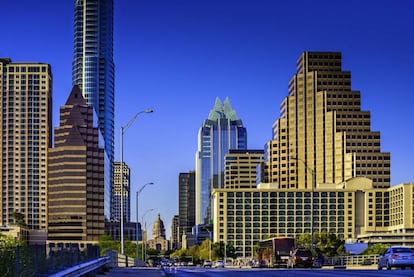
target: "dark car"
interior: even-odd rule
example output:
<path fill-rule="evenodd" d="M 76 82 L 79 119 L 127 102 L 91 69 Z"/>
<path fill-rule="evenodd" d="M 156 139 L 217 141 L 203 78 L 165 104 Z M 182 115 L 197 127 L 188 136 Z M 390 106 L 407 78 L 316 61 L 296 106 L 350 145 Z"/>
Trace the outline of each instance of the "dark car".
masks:
<path fill-rule="evenodd" d="M 292 254 L 291 254 L 287 263 L 287 268 L 292 267 L 290 268 L 299 267 L 312 267 L 313 263 L 313 256 L 311 251 L 306 249 L 298 249 L 294 250 Z"/>
<path fill-rule="evenodd" d="M 402 246 L 392 246 L 385 251 L 379 258 L 378 263 L 378 269 L 381 270 L 385 266 L 389 271 L 393 267 L 397 267 L 405 269 L 406 267 L 410 267 L 414 270 L 414 250 L 408 247 Z"/>

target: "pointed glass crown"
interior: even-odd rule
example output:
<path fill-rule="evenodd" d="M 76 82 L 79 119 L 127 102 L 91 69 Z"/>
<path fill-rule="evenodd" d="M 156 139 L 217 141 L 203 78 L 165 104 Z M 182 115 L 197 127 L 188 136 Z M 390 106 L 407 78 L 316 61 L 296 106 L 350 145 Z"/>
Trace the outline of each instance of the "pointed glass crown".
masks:
<path fill-rule="evenodd" d="M 222 104 L 221 100 L 217 97 L 216 98 L 214 108 L 210 111 L 208 119 L 214 121 L 218 120 L 220 118 L 225 118 L 236 121 L 240 119 L 237 116 L 236 111 L 232 109 L 230 102 L 228 97 L 226 97 L 223 104 Z"/>

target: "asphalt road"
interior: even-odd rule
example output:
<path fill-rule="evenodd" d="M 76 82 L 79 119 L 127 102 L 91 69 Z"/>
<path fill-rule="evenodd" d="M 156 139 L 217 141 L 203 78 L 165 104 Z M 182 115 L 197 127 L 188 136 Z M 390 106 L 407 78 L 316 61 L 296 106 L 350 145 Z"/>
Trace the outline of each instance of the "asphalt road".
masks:
<path fill-rule="evenodd" d="M 332 277 L 353 276 L 376 277 L 391 276 L 395 277 L 399 276 L 404 277 L 414 277 L 414 270 L 410 269 L 403 270 L 399 269 L 388 270 L 364 269 L 355 268 L 346 270 L 340 269 L 325 268 L 319 269 L 240 269 L 236 268 L 212 269 L 208 269 L 192 267 L 183 267 L 181 268 L 166 268 L 165 271 L 157 268 L 115 268 L 111 270 L 103 275 L 99 275 L 99 277 L 129 277 L 133 276 L 154 277 L 158 277 L 162 276 L 167 277 L 191 277 L 211 277 L 219 276 L 228 277 L 275 277 L 279 276 L 284 277 L 292 277 L 296 276 L 305 277 Z"/>

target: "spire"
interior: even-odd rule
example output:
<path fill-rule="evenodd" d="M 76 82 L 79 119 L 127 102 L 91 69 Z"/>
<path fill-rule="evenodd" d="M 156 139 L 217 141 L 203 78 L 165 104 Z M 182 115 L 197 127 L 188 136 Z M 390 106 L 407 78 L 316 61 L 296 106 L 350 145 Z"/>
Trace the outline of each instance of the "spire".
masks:
<path fill-rule="evenodd" d="M 220 97 L 216 97 L 214 107 L 210 112 L 208 119 L 214 121 L 218 120 L 220 118 L 226 118 L 232 120 L 240 120 L 237 116 L 236 111 L 232 109 L 229 98 L 227 96 L 223 104 L 219 98 Z"/>

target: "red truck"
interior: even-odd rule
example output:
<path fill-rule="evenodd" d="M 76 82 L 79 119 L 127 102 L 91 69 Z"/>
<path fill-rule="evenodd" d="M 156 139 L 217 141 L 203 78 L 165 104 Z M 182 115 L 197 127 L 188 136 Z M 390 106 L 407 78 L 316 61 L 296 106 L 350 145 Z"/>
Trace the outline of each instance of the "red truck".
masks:
<path fill-rule="evenodd" d="M 295 239 L 292 237 L 273 237 L 259 242 L 259 246 L 261 250 L 262 256 L 261 254 L 262 263 L 265 263 L 269 267 L 277 267 L 286 266 L 289 259 L 291 253 L 295 248 Z"/>

